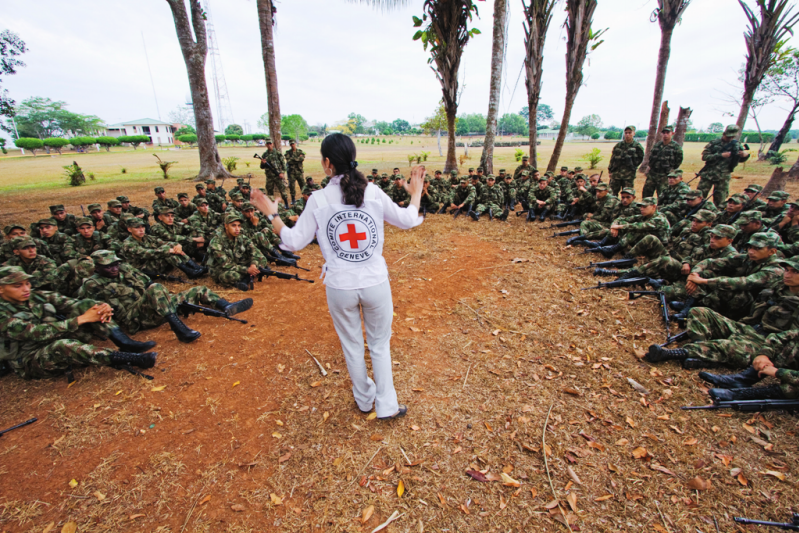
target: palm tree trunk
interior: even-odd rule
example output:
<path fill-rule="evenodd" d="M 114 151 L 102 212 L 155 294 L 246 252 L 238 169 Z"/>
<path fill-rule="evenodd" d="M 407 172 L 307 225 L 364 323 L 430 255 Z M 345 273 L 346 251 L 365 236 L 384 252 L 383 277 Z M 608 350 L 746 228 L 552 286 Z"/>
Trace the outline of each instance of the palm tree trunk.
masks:
<path fill-rule="evenodd" d="M 746 122 L 753 99 L 754 95 L 754 91 L 746 91 L 743 96 L 741 107 L 736 122 L 741 135 L 744 130 L 744 126 Z"/>
<path fill-rule="evenodd" d="M 673 139 L 679 146 L 683 146 L 685 134 L 687 129 L 689 119 L 692 113 L 691 108 L 681 108 L 680 106 L 676 122 L 675 131 Z"/>
<path fill-rule="evenodd" d="M 653 100 L 650 116 L 648 135 L 646 140 L 645 155 L 641 165 L 639 171 L 645 173 L 648 171 L 648 159 L 655 142 L 658 131 L 658 125 L 666 77 L 666 73 L 670 55 L 670 44 L 673 33 L 673 28 L 661 30 L 661 40 L 658 58 L 657 70 Z"/>
<path fill-rule="evenodd" d="M 454 169 L 457 170 L 456 147 L 456 124 L 457 104 L 445 106 L 448 126 L 448 148 L 444 171 L 446 173 Z"/>
<path fill-rule="evenodd" d="M 796 101 L 794 105 L 776 136 L 774 137 L 773 141 L 768 150 L 769 151 L 779 152 L 781 146 L 788 135 L 794 120 L 796 114 L 799 109 L 799 101 Z"/>
<path fill-rule="evenodd" d="M 563 116 L 561 122 L 559 132 L 553 152 L 547 167 L 547 171 L 554 172 L 557 166 L 568 131 L 568 126 L 572 110 L 576 97 L 577 91 L 572 89 L 571 87 L 567 87 L 567 91 Z"/>
<path fill-rule="evenodd" d="M 222 163 L 215 142 L 212 113 L 205 75 L 205 66 L 207 55 L 207 41 L 203 9 L 198 0 L 190 0 L 191 23 L 183 0 L 167 0 L 172 12 L 177 34 L 187 71 L 195 118 L 201 169 L 196 180 L 211 178 L 226 178 L 231 176 Z"/>
<path fill-rule="evenodd" d="M 505 29 L 507 17 L 507 6 L 508 0 L 494 0 L 494 19 L 490 90 L 486 129 L 486 133 L 481 160 L 485 174 L 493 174 L 493 155 L 494 145 L 497 128 L 497 120 L 501 91 L 502 70 L 505 46 Z"/>
<path fill-rule="evenodd" d="M 275 145 L 279 147 L 281 142 L 281 119 L 276 68 L 273 23 L 272 0 L 257 0 L 257 7 L 261 37 L 262 56 L 264 64 L 269 116 L 269 134 Z"/>
<path fill-rule="evenodd" d="M 441 130 L 439 127 L 437 130 L 437 144 L 440 158 L 442 155 L 443 157 L 443 153 L 441 147 Z"/>

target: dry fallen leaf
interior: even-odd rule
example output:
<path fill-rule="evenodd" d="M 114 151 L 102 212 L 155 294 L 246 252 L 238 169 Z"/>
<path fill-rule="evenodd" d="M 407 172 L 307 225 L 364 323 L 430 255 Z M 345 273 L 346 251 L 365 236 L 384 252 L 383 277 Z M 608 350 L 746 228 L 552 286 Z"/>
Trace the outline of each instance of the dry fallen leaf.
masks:
<path fill-rule="evenodd" d="M 371 505 L 369 506 L 363 510 L 361 519 L 361 523 L 364 524 L 370 519 L 374 512 L 374 507 L 375 506 Z"/>
<path fill-rule="evenodd" d="M 372 420 L 376 418 L 377 416 L 376 412 L 372 412 L 367 416 L 366 420 Z"/>
<path fill-rule="evenodd" d="M 553 509 L 559 506 L 559 501 L 557 500 L 553 500 L 549 502 L 543 506 L 547 509 Z"/>
<path fill-rule="evenodd" d="M 45 528 L 43 531 L 43 533 L 50 533 L 55 527 L 55 522 L 50 522 Z"/>
<path fill-rule="evenodd" d="M 79 483 L 74 479 L 73 479 L 69 482 L 69 486 L 72 488 L 73 488 L 77 487 Z"/>
<path fill-rule="evenodd" d="M 151 390 L 152 392 L 156 392 L 163 391 L 166 387 L 166 385 L 160 385 L 162 386 L 157 386 L 152 388 Z"/>
<path fill-rule="evenodd" d="M 473 478 L 475 480 L 481 482 L 488 482 L 489 480 L 486 476 L 486 475 L 481 472 L 476 470 L 471 469 L 466 471 L 466 474 Z"/>
<path fill-rule="evenodd" d="M 509 486 L 511 486 L 517 488 L 521 486 L 521 483 L 503 472 L 503 473 L 500 474 L 504 485 Z"/>
<path fill-rule="evenodd" d="M 639 459 L 647 457 L 648 453 L 648 451 L 643 447 L 639 447 L 635 449 L 634 449 L 632 453 L 633 457 Z"/>
<path fill-rule="evenodd" d="M 695 490 L 703 490 L 701 491 L 707 490 L 711 488 L 711 483 L 709 480 L 705 480 L 698 475 L 690 480 L 687 484 L 690 489 Z"/>
<path fill-rule="evenodd" d="M 786 476 L 782 473 L 777 471 L 769 470 L 770 471 L 759 472 L 762 474 L 773 476 L 781 481 L 785 481 L 786 480 Z"/>
<path fill-rule="evenodd" d="M 378 442 L 383 440 L 383 436 L 379 434 L 374 434 L 369 438 L 373 441 Z"/>
<path fill-rule="evenodd" d="M 628 383 L 633 387 L 633 389 L 642 394 L 647 395 L 649 394 L 649 391 L 643 386 L 639 383 L 633 379 L 628 377 L 629 378 L 626 378 Z"/>
<path fill-rule="evenodd" d="M 245 509 L 244 505 L 240 504 L 233 504 L 235 505 L 231 505 L 231 510 L 233 510 L 235 512 L 243 512 Z"/>
<path fill-rule="evenodd" d="M 605 495 L 604 495 L 594 499 L 595 502 L 599 502 L 604 501 L 610 499 L 614 497 L 612 494 L 607 494 Z"/>
<path fill-rule="evenodd" d="M 95 491 L 93 494 L 97 499 L 98 501 L 102 501 L 107 497 L 99 491 Z"/>
<path fill-rule="evenodd" d="M 273 432 L 272 435 L 273 438 L 280 439 L 282 436 L 282 434 L 278 432 Z"/>
<path fill-rule="evenodd" d="M 283 500 L 274 493 L 270 493 L 270 498 L 273 504 L 274 505 L 278 506 L 283 504 Z"/>
<path fill-rule="evenodd" d="M 736 478 L 740 484 L 744 486 L 748 486 L 748 481 L 744 476 L 742 473 L 739 473 Z"/>
<path fill-rule="evenodd" d="M 569 466 L 568 468 L 567 466 L 567 471 L 572 481 L 578 485 L 582 485 L 582 483 L 580 479 L 577 475 L 575 471 Z M 576 508 L 575 511 L 576 513 Z"/>
<path fill-rule="evenodd" d="M 413 425 L 409 428 L 413 431 L 419 431 L 421 429 L 420 427 L 416 425 Z"/>
<path fill-rule="evenodd" d="M 577 501 L 577 497 L 576 493 L 572 492 L 566 497 L 567 501 L 573 512 L 577 513 L 578 511 L 577 504 L 576 506 Z"/>
<path fill-rule="evenodd" d="M 211 495 L 206 495 L 199 503 L 201 506 L 207 503 L 211 500 Z"/>
<path fill-rule="evenodd" d="M 636 426 L 635 422 L 628 416 L 627 415 L 626 420 L 627 424 L 632 428 L 635 428 Z"/>
<path fill-rule="evenodd" d="M 75 522 L 70 521 L 65 524 L 62 528 L 61 533 L 76 533 L 77 531 L 77 523 Z"/>
<path fill-rule="evenodd" d="M 688 446 L 692 446 L 697 444 L 698 443 L 698 439 L 694 438 L 689 438 L 684 441 L 683 440 L 683 445 Z"/>
<path fill-rule="evenodd" d="M 504 509 L 507 505 L 507 503 L 504 497 L 504 495 L 500 494 L 500 510 Z"/>
<path fill-rule="evenodd" d="M 240 383 L 240 381 L 235 381 L 237 382 L 234 382 L 231 388 L 233 388 L 239 385 Z"/>
<path fill-rule="evenodd" d="M 291 452 L 287 452 L 287 453 L 279 457 L 279 463 L 282 463 L 288 461 L 292 455 Z"/>
<path fill-rule="evenodd" d="M 399 498 L 401 498 L 405 492 L 405 489 L 404 482 L 400 479 L 398 483 L 397 490 L 397 494 Z"/>

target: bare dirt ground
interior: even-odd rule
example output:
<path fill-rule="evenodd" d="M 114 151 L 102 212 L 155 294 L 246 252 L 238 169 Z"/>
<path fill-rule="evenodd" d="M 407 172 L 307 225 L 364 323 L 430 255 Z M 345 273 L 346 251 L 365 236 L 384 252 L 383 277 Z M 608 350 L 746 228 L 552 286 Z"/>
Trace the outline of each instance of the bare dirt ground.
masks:
<path fill-rule="evenodd" d="M 736 531 L 733 515 L 784 521 L 797 500 L 797 418 L 779 412 L 759 415 L 679 410 L 679 406 L 707 404 L 706 386 L 692 373 L 670 363 L 655 367 L 639 361 L 634 351 L 664 340 L 663 327 L 655 300 L 627 301 L 625 291 L 579 291 L 597 279 L 574 268 L 593 259 L 563 245 L 562 239 L 545 239 L 551 233 L 512 215 L 506 223 L 434 215 L 413 232 L 388 231 L 386 249 L 395 306 L 392 346 L 397 391 L 410 414 L 387 424 L 357 411 L 341 350 L 327 312 L 323 286 L 271 279 L 257 286 L 247 325 L 194 315 L 186 321 L 204 336 L 191 345 L 180 345 L 166 326 L 136 336 L 158 341 L 159 362 L 150 381 L 108 368 L 79 370 L 71 387 L 65 379 L 26 382 L 10 376 L 0 380 L 0 428 L 38 416 L 39 422 L 0 437 L 0 530 L 5 531 L 69 531 L 73 521 L 78 531 L 231 532 L 266 531 L 372 531 L 396 512 L 399 517 L 385 531 L 567 531 L 566 521 L 573 531 L 713 531 L 715 517 L 723 531 Z M 302 252 L 305 278 L 317 279 L 322 263 L 317 247 Z M 132 184 L 127 192 L 137 204 L 149 204 L 151 184 Z M 41 210 L 50 197 L 32 199 L 24 210 Z M 328 377 L 322 377 L 306 348 L 326 366 Z M 626 378 L 639 382 L 649 393 L 634 391 Z M 60 198 L 66 203 L 77 203 L 69 189 Z M 229 300 L 242 294 L 221 291 Z"/>

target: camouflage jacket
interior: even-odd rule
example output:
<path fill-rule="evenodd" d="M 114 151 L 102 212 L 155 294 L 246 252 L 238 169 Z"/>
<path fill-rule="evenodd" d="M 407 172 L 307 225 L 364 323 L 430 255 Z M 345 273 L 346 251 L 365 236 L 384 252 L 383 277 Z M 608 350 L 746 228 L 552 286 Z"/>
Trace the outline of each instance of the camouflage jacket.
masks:
<path fill-rule="evenodd" d="M 191 216 L 188 220 L 188 224 L 196 235 L 204 236 L 208 241 L 215 230 L 223 225 L 223 215 L 209 210 L 207 216 L 204 216 L 198 211 Z"/>
<path fill-rule="evenodd" d="M 109 235 L 97 232 L 93 232 L 91 239 L 86 239 L 79 233 L 73 238 L 76 257 L 85 257 L 89 256 L 94 252 L 100 250 L 106 250 L 110 249 L 111 239 Z"/>
<path fill-rule="evenodd" d="M 288 171 L 293 174 L 303 174 L 303 165 L 306 155 L 302 150 L 298 149 L 294 151 L 290 149 L 285 152 L 284 158 L 288 168 Z"/>
<path fill-rule="evenodd" d="M 574 191 L 574 184 L 572 180 L 567 177 L 562 177 L 562 176 L 555 180 L 554 179 L 553 185 L 557 186 L 559 193 L 559 201 L 564 203 L 568 202 L 569 203 L 573 200 L 575 196 Z"/>
<path fill-rule="evenodd" d="M 138 330 L 135 318 L 138 311 L 137 302 L 141 299 L 150 283 L 150 278 L 129 264 L 121 263 L 118 278 L 108 278 L 95 273 L 84 281 L 78 292 L 78 298 L 87 298 L 108 303 L 114 310 L 114 320 L 132 334 Z"/>
<path fill-rule="evenodd" d="M 739 292 L 747 291 L 755 295 L 762 290 L 779 281 L 783 274 L 783 268 L 777 264 L 778 259 L 774 255 L 763 261 L 756 263 L 749 260 L 748 254 L 737 254 L 726 258 L 716 259 L 707 259 L 697 264 L 692 271 L 697 273 L 709 281 L 706 287 L 711 290 L 722 290 Z"/>
<path fill-rule="evenodd" d="M 696 233 L 692 232 L 690 227 L 684 228 L 677 238 L 675 243 L 673 238 L 671 242 L 671 251 L 670 255 L 684 264 L 687 263 L 692 266 L 696 263 L 690 260 L 695 250 L 709 248 L 711 227 L 708 226 Z"/>
<path fill-rule="evenodd" d="M 780 208 L 766 208 L 762 210 L 762 217 L 763 225 L 767 227 L 775 226 L 784 219 L 787 214 L 789 208 L 788 206 L 784 206 Z"/>
<path fill-rule="evenodd" d="M 204 198 L 208 203 L 210 210 L 219 213 L 223 211 L 222 207 L 225 202 L 221 197 L 216 194 L 207 192 L 205 197 L 198 194 L 191 201 L 197 206 L 197 202 Z"/>
<path fill-rule="evenodd" d="M 179 222 L 175 222 L 170 227 L 160 221 L 151 227 L 151 235 L 165 242 L 172 242 L 180 244 L 184 247 L 194 245 L 193 238 L 198 236 L 190 225 Z"/>
<path fill-rule="evenodd" d="M 0 245 L 0 264 L 4 263 L 15 256 L 11 247 L 11 240 L 5 239 Z M 52 259 L 49 248 L 45 242 L 37 238 L 33 238 L 34 242 L 36 243 L 38 256 L 48 257 Z"/>
<path fill-rule="evenodd" d="M 655 214 L 648 218 L 641 215 L 619 219 L 612 223 L 624 226 L 620 231 L 626 232 L 643 233 L 654 235 L 663 243 L 667 243 L 670 232 L 670 226 L 668 220 L 660 212 L 655 212 Z"/>
<path fill-rule="evenodd" d="M 262 154 L 261 158 L 264 159 L 270 163 L 278 173 L 284 173 L 286 170 L 286 162 L 282 153 L 278 149 L 268 150 L 268 149 Z M 267 176 L 276 178 L 279 176 L 275 172 L 268 168 L 263 169 Z"/>
<path fill-rule="evenodd" d="M 77 234 L 77 224 L 76 226 L 77 217 L 72 214 L 67 214 L 65 219 L 60 221 L 56 219 L 56 223 L 58 228 L 58 231 L 67 235 L 72 236 Z"/>
<path fill-rule="evenodd" d="M 219 197 L 222 201 L 226 201 L 228 194 L 226 190 L 221 186 L 215 186 L 214 190 L 206 188 L 206 194 L 213 194 Z"/>
<path fill-rule="evenodd" d="M 398 204 L 402 201 L 404 203 L 403 207 L 407 206 L 410 200 L 410 196 L 403 186 L 401 184 L 398 188 L 395 183 L 386 194 L 396 203 Z"/>
<path fill-rule="evenodd" d="M 292 210 L 298 215 L 302 214 L 305 208 L 305 200 L 302 198 L 298 198 L 292 205 Z"/>
<path fill-rule="evenodd" d="M 533 168 L 528 162 L 527 166 L 523 165 L 520 165 L 514 170 L 513 177 L 514 180 L 519 180 L 521 175 L 521 172 L 525 170 L 529 171 L 532 173 Z"/>
<path fill-rule="evenodd" d="M 462 204 L 467 205 L 474 204 L 476 197 L 476 191 L 474 187 L 468 184 L 467 183 L 466 187 L 461 187 L 460 185 L 454 189 L 452 203 L 456 205 L 460 205 Z"/>
<path fill-rule="evenodd" d="M 248 268 L 253 264 L 264 267 L 268 266 L 267 260 L 250 239 L 244 235 L 240 235 L 235 239 L 230 239 L 226 233 L 218 233 L 210 242 L 207 263 L 213 276 L 231 270 L 245 276 Z"/>
<path fill-rule="evenodd" d="M 755 233 L 778 233 L 771 229 L 762 228 L 752 233 L 746 233 L 740 230 L 732 242 L 732 246 L 740 253 L 747 253 L 749 246 L 749 242 Z"/>
<path fill-rule="evenodd" d="M 709 245 L 702 247 L 695 247 L 692 251 L 690 256 L 683 257 L 682 262 L 683 264 L 688 263 L 692 268 L 707 259 L 720 259 L 730 257 L 737 254 L 737 252 L 731 245 L 717 250 L 712 249 Z"/>
<path fill-rule="evenodd" d="M 763 325 L 766 332 L 771 333 L 792 330 L 799 330 L 799 294 L 795 294 L 783 283 L 779 283 L 760 292 L 750 310 L 749 316 L 745 317 L 741 322 L 754 325 L 759 323 Z"/>
<path fill-rule="evenodd" d="M 185 207 L 181 205 L 175 209 L 175 220 L 178 221 L 186 220 L 194 214 L 197 210 L 197 206 L 190 201 Z M 209 204 L 210 207 L 210 201 Z"/>
<path fill-rule="evenodd" d="M 17 266 L 23 269 L 28 275 L 32 276 L 30 282 L 33 289 L 38 290 L 57 290 L 60 283 L 58 265 L 51 259 L 38 256 L 30 263 L 26 263 L 17 255 L 5 262 L 5 266 Z"/>
<path fill-rule="evenodd" d="M 130 205 L 128 209 L 122 208 L 122 214 L 129 213 L 139 218 L 139 215 L 143 215 L 141 218 L 147 219 L 150 214 L 147 209 L 131 205 Z"/>
<path fill-rule="evenodd" d="M 713 202 L 711 197 L 704 200 L 697 206 L 692 208 L 685 199 L 681 199 L 677 202 L 657 209 L 665 215 L 674 228 L 679 224 L 684 225 L 690 225 L 691 220 L 687 217 L 689 213 L 693 214 L 702 209 L 708 210 L 716 214 L 717 218 L 714 221 L 714 225 L 723 222 L 718 222 L 718 209 Z"/>
<path fill-rule="evenodd" d="M 119 221 L 121 215 L 116 215 L 109 211 L 105 211 L 103 214 L 103 220 L 106 226 L 109 227 L 113 225 Z"/>
<path fill-rule="evenodd" d="M 393 185 L 393 182 L 389 179 L 385 180 L 381 178 L 380 180 L 376 182 L 376 185 L 387 194 L 390 189 Z"/>
<path fill-rule="evenodd" d="M 591 219 L 592 220 L 608 227 L 614 219 L 614 215 L 620 202 L 618 198 L 608 193 L 603 199 L 596 199 L 595 202 L 596 203 L 594 213 Z"/>
<path fill-rule="evenodd" d="M 157 216 L 162 209 L 167 208 L 177 209 L 181 205 L 175 199 L 165 198 L 163 201 L 157 198 L 153 200 L 152 205 L 153 214 Z"/>
<path fill-rule="evenodd" d="M 122 249 L 126 261 L 138 269 L 147 268 L 148 262 L 162 259 L 169 254 L 169 250 L 174 247 L 177 243 L 171 242 L 166 242 L 152 235 L 145 235 L 141 241 L 139 241 L 132 237 L 125 240 Z"/>
<path fill-rule="evenodd" d="M 683 150 L 677 143 L 672 140 L 668 145 L 661 141 L 656 142 L 651 151 L 649 161 L 650 175 L 664 176 L 680 167 L 683 160 Z"/>
<path fill-rule="evenodd" d="M 732 140 L 725 143 L 721 138 L 712 141 L 706 145 L 702 153 L 702 159 L 706 164 L 701 174 L 703 179 L 713 182 L 723 177 L 729 176 L 739 162 L 743 162 L 749 159 L 750 156 L 733 158 L 733 157 L 726 158 L 722 156 L 723 153 L 733 151 L 739 151 L 743 148 L 737 140 Z"/>
<path fill-rule="evenodd" d="M 691 190 L 690 186 L 684 182 L 680 182 L 674 186 L 668 186 L 664 188 L 658 198 L 658 207 L 664 207 L 674 204 L 682 200 L 684 194 Z"/>
<path fill-rule="evenodd" d="M 73 238 L 57 231 L 50 239 L 44 238 L 41 239 L 47 246 L 49 253 L 48 255 L 59 265 L 75 257 Z"/>
<path fill-rule="evenodd" d="M 495 204 L 499 206 L 502 206 L 504 202 L 504 195 L 501 186 L 495 184 L 494 186 L 490 187 L 486 184 L 483 188 L 482 194 L 480 198 L 478 203 L 486 205 L 489 204 Z"/>
<path fill-rule="evenodd" d="M 640 207 L 638 203 L 634 201 L 627 206 L 624 206 L 620 200 L 614 208 L 612 215 L 612 223 L 623 223 L 617 221 L 621 220 L 623 221 L 640 215 Z"/>
<path fill-rule="evenodd" d="M 558 198 L 556 190 L 548 185 L 543 189 L 537 186 L 530 189 L 528 196 L 528 202 L 530 207 L 533 208 L 538 206 L 537 201 L 541 201 L 545 202 L 544 209 L 553 209 L 557 204 Z"/>
<path fill-rule="evenodd" d="M 644 154 L 644 150 L 640 143 L 633 139 L 632 143 L 627 143 L 623 140 L 616 144 L 613 149 L 611 159 L 607 170 L 617 179 L 631 179 L 635 177 L 636 170 L 643 160 Z"/>

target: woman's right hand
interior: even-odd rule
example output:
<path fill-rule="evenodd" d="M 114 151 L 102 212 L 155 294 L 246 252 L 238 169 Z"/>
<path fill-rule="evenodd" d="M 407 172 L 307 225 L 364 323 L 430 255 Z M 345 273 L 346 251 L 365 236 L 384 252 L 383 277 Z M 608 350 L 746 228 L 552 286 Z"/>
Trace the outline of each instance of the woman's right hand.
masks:
<path fill-rule="evenodd" d="M 421 193 L 424 186 L 425 166 L 419 165 L 412 168 L 410 183 L 402 183 L 407 192 L 412 196 L 417 192 Z"/>

